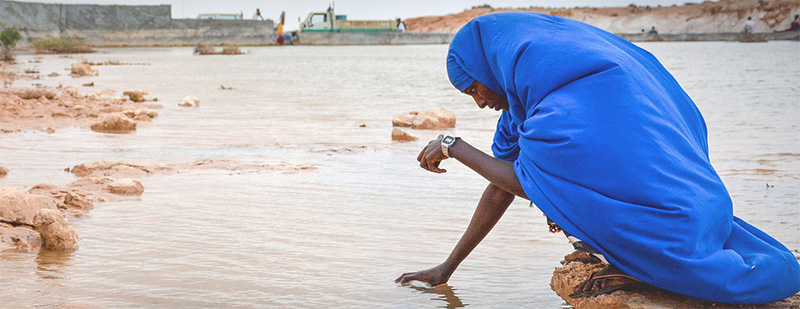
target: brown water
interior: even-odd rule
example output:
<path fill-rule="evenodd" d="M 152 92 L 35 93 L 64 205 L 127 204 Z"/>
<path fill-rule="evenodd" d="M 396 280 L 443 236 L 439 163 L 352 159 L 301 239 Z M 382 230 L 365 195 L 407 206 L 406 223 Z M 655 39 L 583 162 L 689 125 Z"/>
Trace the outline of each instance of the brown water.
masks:
<path fill-rule="evenodd" d="M 63 70 L 81 57 L 45 56 L 41 64 L 26 63 L 33 56 L 19 56 L 22 68 L 35 67 L 45 75 L 55 70 L 63 76 L 35 81 L 48 85 L 76 86 L 94 80 L 96 88 L 77 87 L 84 93 L 101 87 L 120 90 L 143 89 L 158 97 L 165 106 L 153 125 L 128 135 L 97 134 L 85 128 L 58 128 L 56 133 L 27 132 L 0 135 L 0 164 L 11 170 L 0 186 L 30 187 L 39 183 L 67 184 L 75 179 L 62 168 L 97 160 L 123 160 L 160 163 L 188 162 L 200 159 L 223 159 L 262 163 L 282 162 L 318 166 L 315 170 L 300 173 L 201 171 L 144 178 L 145 193 L 140 197 L 99 204 L 86 216 L 71 222 L 82 238 L 82 248 L 68 255 L 0 253 L 0 307 L 76 306 L 81 307 L 251 307 L 255 306 L 348 307 L 556 307 L 564 303 L 548 287 L 553 268 L 571 249 L 563 236 L 547 233 L 542 214 L 523 200 L 515 201 L 496 228 L 461 266 L 447 286 L 428 291 L 398 286 L 393 281 L 400 273 L 432 267 L 445 259 L 465 228 L 486 182 L 456 162 L 444 162 L 449 172 L 440 176 L 420 169 L 414 159 L 423 145 L 440 131 L 415 131 L 421 140 L 404 144 L 390 142 L 391 118 L 404 112 L 445 106 L 456 114 L 458 127 L 449 131 L 488 151 L 498 113 L 480 109 L 448 84 L 444 67 L 445 46 L 305 47 L 253 48 L 250 54 L 238 56 L 193 56 L 190 48 L 110 49 L 82 57 L 94 61 L 117 60 L 151 66 L 99 66 L 100 77 L 73 79 Z M 800 67 L 797 41 L 757 44 L 693 42 L 641 44 L 659 58 L 691 95 L 707 119 L 712 160 L 735 200 L 735 214 L 766 231 L 792 249 L 800 249 L 800 136 L 797 132 L 800 115 Z M 200 108 L 179 108 L 176 103 L 185 95 L 196 95 L 202 100 Z M 220 84 L 236 90 L 220 90 Z"/>

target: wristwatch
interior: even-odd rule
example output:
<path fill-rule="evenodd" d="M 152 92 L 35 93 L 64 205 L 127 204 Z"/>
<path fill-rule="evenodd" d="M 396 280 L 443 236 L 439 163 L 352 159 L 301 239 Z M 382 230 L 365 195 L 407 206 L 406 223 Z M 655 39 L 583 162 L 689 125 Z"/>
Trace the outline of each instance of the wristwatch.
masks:
<path fill-rule="evenodd" d="M 451 135 L 447 135 L 442 138 L 441 145 L 442 153 L 443 153 L 445 157 L 450 158 L 449 151 L 450 147 L 452 147 L 455 143 L 457 139 L 457 137 Z"/>

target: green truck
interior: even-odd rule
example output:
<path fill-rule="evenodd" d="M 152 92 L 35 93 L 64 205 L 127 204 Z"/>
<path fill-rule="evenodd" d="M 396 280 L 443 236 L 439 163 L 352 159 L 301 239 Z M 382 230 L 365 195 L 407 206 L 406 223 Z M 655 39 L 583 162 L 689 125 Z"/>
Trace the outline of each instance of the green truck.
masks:
<path fill-rule="evenodd" d="M 336 15 L 330 6 L 326 12 L 311 12 L 307 17 L 300 25 L 300 32 L 367 32 L 398 32 L 398 24 L 396 20 L 348 20 L 346 15 Z"/>

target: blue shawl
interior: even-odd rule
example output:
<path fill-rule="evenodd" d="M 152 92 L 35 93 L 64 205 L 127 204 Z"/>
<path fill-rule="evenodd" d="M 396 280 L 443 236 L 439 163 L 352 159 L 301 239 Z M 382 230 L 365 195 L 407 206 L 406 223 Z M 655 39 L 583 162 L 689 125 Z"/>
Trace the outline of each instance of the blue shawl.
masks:
<path fill-rule="evenodd" d="M 475 79 L 509 100 L 510 108 L 500 116 L 492 148 L 496 158 L 513 162 L 516 174 L 525 192 L 538 208 L 567 232 L 585 241 L 606 256 L 609 262 L 628 274 L 654 286 L 689 296 L 726 303 L 755 304 L 785 299 L 800 290 L 800 268 L 794 255 L 776 240 L 732 214 L 732 201 L 722 181 L 710 163 L 705 122 L 696 106 L 671 75 L 652 54 L 608 32 L 570 19 L 530 13 L 501 13 L 477 17 L 464 26 L 452 40 L 447 59 L 448 74 L 453 85 L 463 92 Z"/>

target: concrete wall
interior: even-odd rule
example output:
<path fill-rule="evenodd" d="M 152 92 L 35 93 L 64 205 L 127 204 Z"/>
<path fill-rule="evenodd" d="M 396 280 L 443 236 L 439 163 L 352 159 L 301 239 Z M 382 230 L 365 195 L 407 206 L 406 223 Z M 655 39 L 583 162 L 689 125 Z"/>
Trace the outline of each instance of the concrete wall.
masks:
<path fill-rule="evenodd" d="M 424 44 L 449 44 L 455 34 L 425 33 L 332 33 L 310 32 L 299 33 L 299 40 L 296 44 L 307 45 L 383 45 Z"/>
<path fill-rule="evenodd" d="M 191 45 L 201 42 L 209 42 L 214 44 L 259 45 L 274 44 L 276 38 L 273 21 L 241 20 L 211 20 L 179 19 L 175 20 L 171 18 L 171 5 L 143 6 L 99 5 L 72 5 L 33 3 L 9 1 L 0 1 L 0 24 L 7 27 L 16 27 L 23 35 L 22 45 L 41 39 L 58 38 L 69 38 L 81 40 L 95 46 L 152 46 Z"/>

